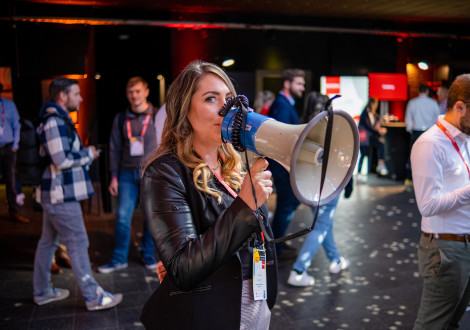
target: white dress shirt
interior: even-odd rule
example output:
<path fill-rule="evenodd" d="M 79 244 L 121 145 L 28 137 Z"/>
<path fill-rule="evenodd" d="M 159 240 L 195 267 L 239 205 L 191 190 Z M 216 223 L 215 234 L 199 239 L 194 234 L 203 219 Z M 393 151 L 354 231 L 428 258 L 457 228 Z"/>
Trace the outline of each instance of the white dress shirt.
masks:
<path fill-rule="evenodd" d="M 408 102 L 406 109 L 405 119 L 406 127 L 407 131 L 417 130 L 418 131 L 424 131 L 428 129 L 435 124 L 437 119 L 440 114 L 440 109 L 437 102 L 431 98 L 425 95 L 421 95 L 414 98 Z"/>
<path fill-rule="evenodd" d="M 423 232 L 430 233 L 470 234 L 470 177 L 464 162 L 450 140 L 438 126 L 434 125 L 429 130 L 422 134 L 412 147 L 411 159 L 413 182 L 417 204 L 422 217 L 421 228 Z M 470 137 L 446 121 L 440 115 L 439 120 L 455 140 L 465 161 L 470 164 L 469 150 Z"/>

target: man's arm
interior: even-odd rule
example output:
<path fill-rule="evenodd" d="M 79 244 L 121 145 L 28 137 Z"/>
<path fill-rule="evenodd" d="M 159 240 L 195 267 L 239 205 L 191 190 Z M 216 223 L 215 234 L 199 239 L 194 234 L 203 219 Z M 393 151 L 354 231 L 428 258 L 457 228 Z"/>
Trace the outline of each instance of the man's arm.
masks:
<path fill-rule="evenodd" d="M 52 162 L 57 168 L 62 170 L 74 167 L 84 166 L 92 163 L 95 156 L 93 149 L 95 148 L 83 148 L 77 152 L 72 150 L 68 144 L 68 129 L 64 120 L 55 116 L 52 116 L 45 121 L 44 130 L 45 141 L 44 146 L 51 158 Z"/>
<path fill-rule="evenodd" d="M 424 141 L 418 141 L 414 144 L 411 155 L 411 160 L 414 190 L 418 207 L 422 216 L 429 217 L 452 211 L 470 203 L 470 184 L 456 190 L 449 192 L 443 192 L 444 169 L 443 164 L 445 152 L 439 149 L 435 144 L 428 140 Z M 463 167 L 464 175 L 469 175 L 464 167 Z"/>
<path fill-rule="evenodd" d="M 111 180 L 110 184 L 108 188 L 112 196 L 117 196 L 118 192 L 118 177 L 120 165 L 121 156 L 122 148 L 122 128 L 119 123 L 120 122 L 119 117 L 123 115 L 122 113 L 118 113 L 115 117 L 113 123 L 111 131 L 109 155 L 110 163 Z"/>
<path fill-rule="evenodd" d="M 13 119 L 11 124 L 12 128 L 13 141 L 12 150 L 14 151 L 18 150 L 19 146 L 20 136 L 20 131 L 21 127 L 19 114 L 15 104 L 14 102 L 9 102 L 13 116 Z"/>
<path fill-rule="evenodd" d="M 412 103 L 413 102 L 409 101 L 406 108 L 405 119 L 406 126 L 406 130 L 409 132 L 411 132 L 413 128 L 412 111 Z"/>

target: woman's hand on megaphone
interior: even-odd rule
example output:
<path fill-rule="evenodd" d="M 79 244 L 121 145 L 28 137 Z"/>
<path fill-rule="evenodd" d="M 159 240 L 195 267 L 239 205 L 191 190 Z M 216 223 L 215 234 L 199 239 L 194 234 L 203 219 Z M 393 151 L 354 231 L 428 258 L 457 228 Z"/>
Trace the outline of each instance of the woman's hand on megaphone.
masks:
<path fill-rule="evenodd" d="M 253 210 L 255 210 L 261 206 L 269 197 L 273 191 L 271 177 L 271 172 L 265 169 L 269 166 L 268 162 L 264 159 L 258 159 L 250 169 L 252 182 L 251 182 L 249 174 L 246 175 L 239 193 L 239 197 Z M 252 183 L 256 195 L 256 199 L 257 203 L 255 205 L 255 200 L 253 194 Z"/>

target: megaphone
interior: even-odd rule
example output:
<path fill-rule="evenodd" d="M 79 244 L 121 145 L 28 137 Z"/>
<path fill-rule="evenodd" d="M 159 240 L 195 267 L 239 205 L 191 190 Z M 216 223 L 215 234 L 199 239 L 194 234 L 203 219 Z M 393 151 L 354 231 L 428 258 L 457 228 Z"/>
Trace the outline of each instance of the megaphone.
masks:
<path fill-rule="evenodd" d="M 261 156 L 265 156 L 279 162 L 290 174 L 290 181 L 294 194 L 300 202 L 310 206 L 321 206 L 333 200 L 343 190 L 353 174 L 359 151 L 359 137 L 357 127 L 352 117 L 346 112 L 334 109 L 332 119 L 331 138 L 329 149 L 328 163 L 322 190 L 320 182 L 325 157 L 324 153 L 325 135 L 327 130 L 328 112 L 324 111 L 313 118 L 309 123 L 301 125 L 293 125 L 282 123 L 273 119 L 254 112 L 247 112 L 244 129 L 240 130 L 240 120 L 237 115 L 239 108 L 229 110 L 225 116 L 222 125 L 222 136 L 226 141 L 239 143 L 247 149 Z"/>

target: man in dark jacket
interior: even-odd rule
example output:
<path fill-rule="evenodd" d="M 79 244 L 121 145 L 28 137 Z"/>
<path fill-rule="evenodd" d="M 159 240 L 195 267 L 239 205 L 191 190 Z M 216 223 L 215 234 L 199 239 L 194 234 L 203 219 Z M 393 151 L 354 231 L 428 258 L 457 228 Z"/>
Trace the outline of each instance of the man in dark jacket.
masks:
<path fill-rule="evenodd" d="M 270 169 L 272 173 L 277 195 L 276 209 L 272 223 L 272 227 L 275 238 L 284 237 L 288 226 L 294 215 L 296 209 L 300 203 L 295 196 L 290 185 L 289 173 L 280 164 L 269 158 Z M 298 69 L 288 69 L 283 72 L 281 79 L 282 88 L 278 96 L 272 105 L 269 111 L 268 116 L 286 124 L 299 124 L 299 118 L 296 110 L 294 106 L 295 102 L 294 98 L 301 98 L 305 88 L 305 72 Z M 278 259 L 292 259 L 297 257 L 297 251 L 285 244 L 280 243 L 275 246 L 278 254 Z"/>
<path fill-rule="evenodd" d="M 166 119 L 159 116 L 159 112 L 165 112 L 165 108 L 159 109 L 154 107 L 147 99 L 149 92 L 147 81 L 140 77 L 132 77 L 127 84 L 126 92 L 130 107 L 124 112 L 116 115 L 113 124 L 110 141 L 110 169 L 112 177 L 109 190 L 113 196 L 118 196 L 118 207 L 115 228 L 115 245 L 111 261 L 107 264 L 97 268 L 100 273 L 108 273 L 127 268 L 128 264 L 128 255 L 130 243 L 131 223 L 134 209 L 138 198 L 141 178 L 140 168 L 143 158 L 151 152 L 155 150 L 157 142 L 157 136 L 162 134 L 155 129 L 163 125 L 156 125 L 155 119 L 164 121 Z M 141 245 L 145 268 L 156 271 L 155 247 L 152 239 L 145 224 L 144 224 L 142 241 Z"/>

